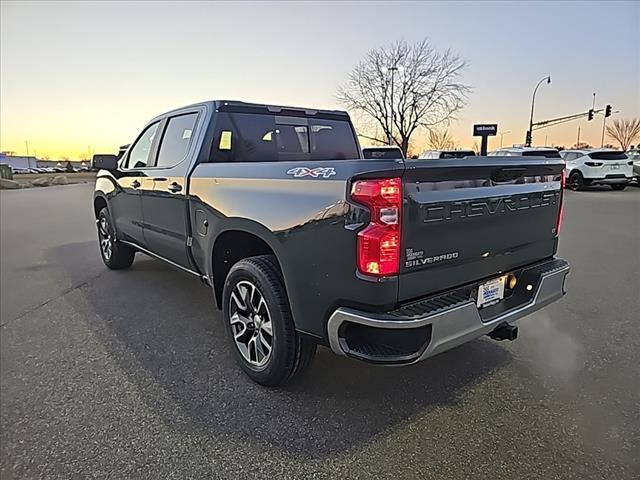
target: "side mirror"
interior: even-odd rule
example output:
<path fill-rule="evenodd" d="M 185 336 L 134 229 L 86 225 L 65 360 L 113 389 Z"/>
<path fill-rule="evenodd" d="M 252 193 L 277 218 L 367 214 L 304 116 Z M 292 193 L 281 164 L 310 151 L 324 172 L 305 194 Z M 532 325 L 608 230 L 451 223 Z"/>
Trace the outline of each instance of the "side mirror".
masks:
<path fill-rule="evenodd" d="M 116 155 L 108 154 L 97 154 L 93 156 L 92 163 L 92 168 L 96 170 L 102 169 L 112 171 L 117 169 L 118 163 L 118 158 Z"/>

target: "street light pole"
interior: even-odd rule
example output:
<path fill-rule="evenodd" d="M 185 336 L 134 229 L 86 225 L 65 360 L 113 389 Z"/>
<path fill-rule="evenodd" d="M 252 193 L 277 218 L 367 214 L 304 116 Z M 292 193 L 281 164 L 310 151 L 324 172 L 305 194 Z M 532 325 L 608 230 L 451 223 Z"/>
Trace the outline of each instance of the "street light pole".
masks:
<path fill-rule="evenodd" d="M 383 73 L 391 72 L 391 97 L 390 101 L 391 105 L 391 120 L 388 140 L 388 144 L 392 146 L 393 138 L 393 125 L 395 117 L 394 106 L 394 76 L 396 71 L 402 71 L 404 67 L 400 67 L 395 65 L 390 67 L 385 67 L 382 69 Z"/>
<path fill-rule="evenodd" d="M 502 148 L 503 144 L 503 139 L 504 135 L 512 133 L 511 132 L 511 130 L 507 130 L 509 131 L 501 132 L 500 135 L 500 148 Z"/>
<path fill-rule="evenodd" d="M 537 90 L 541 84 L 545 81 L 549 84 L 551 83 L 551 77 L 547 76 L 540 80 L 536 86 L 533 93 L 532 100 L 531 108 L 530 119 L 528 134 L 525 140 L 525 145 L 531 147 L 532 136 L 533 120 L 534 110 L 534 106 Z"/>

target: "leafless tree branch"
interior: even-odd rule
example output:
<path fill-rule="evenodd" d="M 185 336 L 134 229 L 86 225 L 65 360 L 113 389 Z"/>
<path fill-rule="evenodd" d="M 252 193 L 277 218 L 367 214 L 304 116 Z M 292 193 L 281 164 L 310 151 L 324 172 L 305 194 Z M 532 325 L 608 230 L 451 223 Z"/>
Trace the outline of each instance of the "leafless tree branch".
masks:
<path fill-rule="evenodd" d="M 635 139 L 640 137 L 640 118 L 636 118 L 632 119 L 617 119 L 613 120 L 613 125 L 607 126 L 607 132 L 608 136 L 618 142 L 623 151 L 627 151 L 629 147 Z"/>
<path fill-rule="evenodd" d="M 406 153 L 412 136 L 421 127 L 431 130 L 440 126 L 447 126 L 465 105 L 471 88 L 460 80 L 467 63 L 451 51 L 437 52 L 426 39 L 414 44 L 409 44 L 403 41 L 397 42 L 387 47 L 371 50 L 349 75 L 347 82 L 338 89 L 337 98 L 347 109 L 363 113 L 381 128 L 383 134 Z M 393 100 L 391 96 L 391 70 L 399 67 L 394 73 L 394 85 Z"/>

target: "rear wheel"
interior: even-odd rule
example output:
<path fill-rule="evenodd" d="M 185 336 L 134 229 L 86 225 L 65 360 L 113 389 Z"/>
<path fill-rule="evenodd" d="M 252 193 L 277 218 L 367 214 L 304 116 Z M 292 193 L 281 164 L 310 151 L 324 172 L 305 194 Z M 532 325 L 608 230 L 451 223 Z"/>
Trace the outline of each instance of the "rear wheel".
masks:
<path fill-rule="evenodd" d="M 274 257 L 270 255 L 262 255 L 241 260 L 232 267 L 225 282 L 223 294 L 223 316 L 228 335 L 231 340 L 235 356 L 241 368 L 253 381 L 268 386 L 278 386 L 289 382 L 303 373 L 311 363 L 316 351 L 316 344 L 300 336 L 295 330 L 282 275 Z"/>
<path fill-rule="evenodd" d="M 627 185 L 625 184 L 612 184 L 611 187 L 614 191 L 621 191 L 625 189 Z"/>
<path fill-rule="evenodd" d="M 585 186 L 585 182 L 583 177 L 581 173 L 579 172 L 572 172 L 569 178 L 568 184 L 567 186 L 572 190 L 577 191 L 581 189 Z"/>
<path fill-rule="evenodd" d="M 109 269 L 125 269 L 131 266 L 133 262 L 135 254 L 135 250 L 121 243 L 116 241 L 115 233 L 109 213 L 106 207 L 99 211 L 97 222 L 101 256 L 104 263 Z"/>

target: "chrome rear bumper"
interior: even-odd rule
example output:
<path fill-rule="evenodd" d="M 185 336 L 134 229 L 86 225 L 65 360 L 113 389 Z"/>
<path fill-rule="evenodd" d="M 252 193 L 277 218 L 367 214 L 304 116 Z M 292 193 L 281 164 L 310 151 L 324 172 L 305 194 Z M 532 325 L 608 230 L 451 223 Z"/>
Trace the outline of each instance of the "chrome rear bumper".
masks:
<path fill-rule="evenodd" d="M 527 282 L 532 288 L 527 300 L 491 318 L 483 318 L 484 312 L 478 309 L 473 298 L 458 300 L 450 306 L 437 308 L 422 315 L 404 318 L 388 314 L 374 314 L 347 308 L 337 308 L 328 321 L 328 337 L 331 348 L 337 355 L 344 355 L 381 364 L 406 364 L 415 363 L 489 333 L 504 324 L 511 324 L 521 318 L 563 297 L 565 293 L 565 279 L 570 270 L 569 264 L 565 260 L 556 259 L 549 262 L 544 262 L 522 271 L 530 275 Z M 372 355 L 349 347 L 347 339 L 342 336 L 343 326 L 353 324 L 380 329 L 400 329 L 411 330 L 426 327 L 429 333 L 421 347 L 414 351 L 408 352 L 392 353 L 387 357 L 384 353 L 385 349 L 374 346 L 366 352 L 377 352 Z M 442 305 L 441 299 L 438 305 Z"/>

